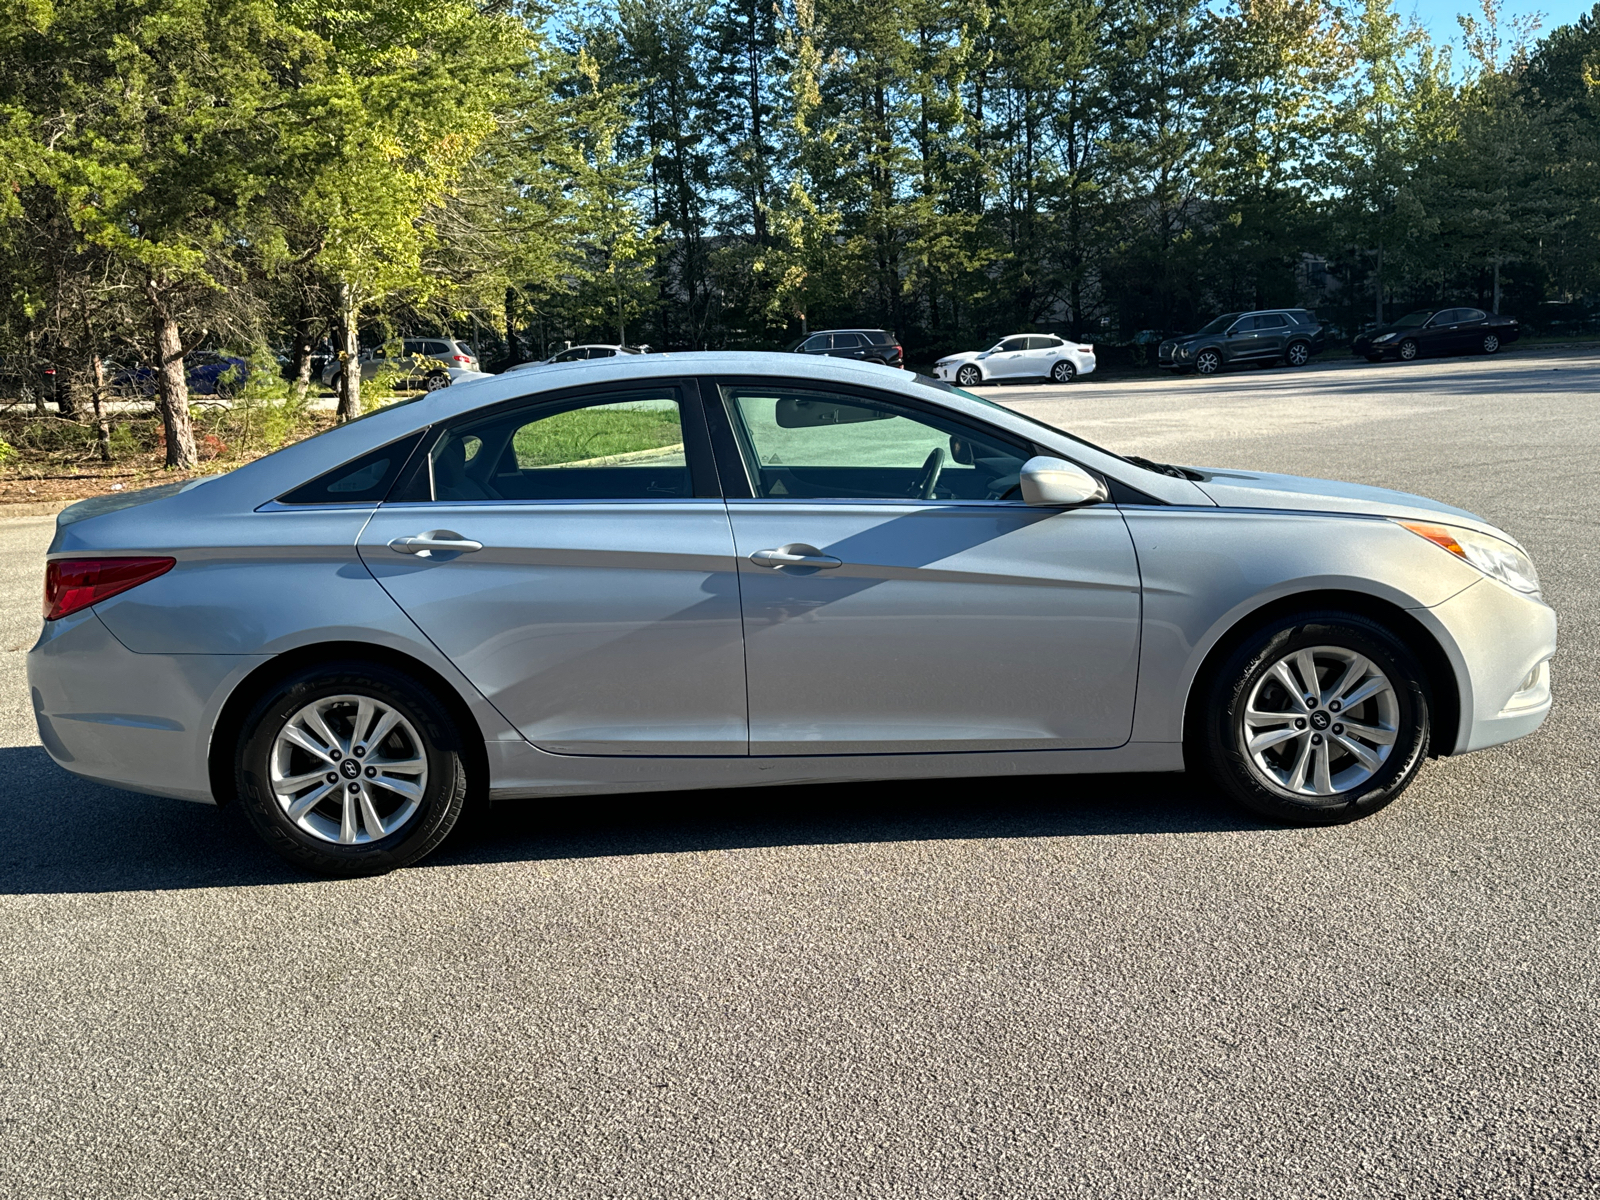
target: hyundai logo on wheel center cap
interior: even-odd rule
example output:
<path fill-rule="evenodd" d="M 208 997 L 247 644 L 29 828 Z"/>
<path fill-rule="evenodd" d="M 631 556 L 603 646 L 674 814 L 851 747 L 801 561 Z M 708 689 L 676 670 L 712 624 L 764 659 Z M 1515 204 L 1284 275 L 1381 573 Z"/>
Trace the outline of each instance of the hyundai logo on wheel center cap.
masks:
<path fill-rule="evenodd" d="M 1325 730 L 1331 722 L 1329 714 L 1324 710 L 1318 709 L 1311 714 L 1310 718 L 1310 722 L 1313 728 L 1317 730 Z"/>
<path fill-rule="evenodd" d="M 353 779 L 357 778 L 361 772 L 361 767 L 359 762 L 354 759 L 345 759 L 340 765 L 340 769 L 346 778 Z"/>

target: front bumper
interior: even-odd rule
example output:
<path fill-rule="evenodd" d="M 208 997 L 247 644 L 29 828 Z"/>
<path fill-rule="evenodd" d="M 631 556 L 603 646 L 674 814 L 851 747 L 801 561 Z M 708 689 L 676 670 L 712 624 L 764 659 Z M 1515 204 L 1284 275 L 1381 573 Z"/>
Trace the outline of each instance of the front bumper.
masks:
<path fill-rule="evenodd" d="M 1541 599 L 1518 593 L 1494 580 L 1483 579 L 1433 608 L 1411 610 L 1434 633 L 1453 665 L 1461 701 L 1460 721 L 1451 746 L 1445 747 L 1441 736 L 1435 748 L 1445 754 L 1461 754 L 1512 741 L 1535 731 L 1547 717 L 1552 703 L 1549 663 L 1557 648 L 1557 617 Z"/>
<path fill-rule="evenodd" d="M 26 660 L 32 703 L 41 740 L 53 760 L 68 771 L 91 780 L 134 791 L 208 803 L 213 802 L 208 765 L 210 735 L 225 698 L 241 678 L 271 656 L 202 654 L 135 654 L 116 639 L 92 608 L 46 625 Z"/>

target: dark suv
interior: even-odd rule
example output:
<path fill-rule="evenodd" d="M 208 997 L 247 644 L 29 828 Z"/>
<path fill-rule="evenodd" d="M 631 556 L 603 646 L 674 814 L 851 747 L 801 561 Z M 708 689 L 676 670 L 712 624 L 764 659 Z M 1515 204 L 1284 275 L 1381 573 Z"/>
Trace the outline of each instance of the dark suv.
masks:
<path fill-rule="evenodd" d="M 1325 332 L 1313 313 L 1304 309 L 1274 309 L 1221 315 L 1195 333 L 1162 342 L 1158 350 L 1158 365 L 1176 371 L 1193 370 L 1203 375 L 1216 374 L 1224 365 L 1249 362 L 1267 365 L 1301 366 L 1324 347 Z"/>
<path fill-rule="evenodd" d="M 824 331 L 813 333 L 789 346 L 791 352 L 849 358 L 899 367 L 903 365 L 902 348 L 893 334 L 882 330 L 866 329 Z"/>

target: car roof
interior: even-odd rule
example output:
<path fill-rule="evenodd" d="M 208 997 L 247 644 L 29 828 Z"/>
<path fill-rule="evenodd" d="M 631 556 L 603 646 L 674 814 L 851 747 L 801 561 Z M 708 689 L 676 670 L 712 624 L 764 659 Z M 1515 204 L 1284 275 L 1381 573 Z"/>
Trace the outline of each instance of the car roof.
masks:
<path fill-rule="evenodd" d="M 198 504 L 202 492 L 207 507 L 249 511 L 351 459 L 432 425 L 494 404 L 587 385 L 704 376 L 768 377 L 814 384 L 853 384 L 905 395 L 999 427 L 1172 503 L 1210 505 L 1202 493 L 1187 481 L 1145 471 L 1114 455 L 999 405 L 898 368 L 840 358 L 797 356 L 778 352 L 702 351 L 682 353 L 642 354 L 547 365 L 539 371 L 516 372 L 473 379 L 382 409 L 233 470 L 178 498 Z"/>

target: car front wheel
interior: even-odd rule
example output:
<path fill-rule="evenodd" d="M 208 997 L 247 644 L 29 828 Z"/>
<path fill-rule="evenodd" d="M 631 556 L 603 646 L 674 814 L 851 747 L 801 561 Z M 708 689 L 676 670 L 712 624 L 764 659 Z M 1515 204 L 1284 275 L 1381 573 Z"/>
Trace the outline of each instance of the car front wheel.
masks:
<path fill-rule="evenodd" d="M 467 777 L 456 725 L 429 692 L 402 673 L 374 663 L 344 662 L 305 669 L 280 683 L 259 701 L 245 722 L 236 757 L 236 787 L 249 821 L 270 848 L 297 866 L 326 876 L 377 875 L 416 861 L 437 847 L 461 819 L 467 792 Z"/>
<path fill-rule="evenodd" d="M 1219 352 L 1213 349 L 1201 350 L 1195 361 L 1195 369 L 1199 375 L 1212 375 L 1218 373 L 1222 366 L 1222 360 Z"/>
<path fill-rule="evenodd" d="M 969 365 L 961 367 L 957 374 L 957 383 L 963 387 L 973 387 L 982 382 L 981 371 L 974 366 Z"/>
<path fill-rule="evenodd" d="M 1429 707 L 1423 671 L 1405 646 L 1383 626 L 1358 615 L 1320 612 L 1280 620 L 1246 637 L 1216 672 L 1202 696 L 1203 710 L 1192 749 L 1219 788 L 1244 807 L 1262 815 L 1298 824 L 1322 825 L 1346 822 L 1382 808 L 1400 795 L 1415 777 L 1429 746 Z"/>
<path fill-rule="evenodd" d="M 1411 361 L 1417 358 L 1419 353 L 1419 345 L 1415 340 L 1407 339 L 1400 343 L 1398 350 L 1399 356 L 1402 361 Z"/>

